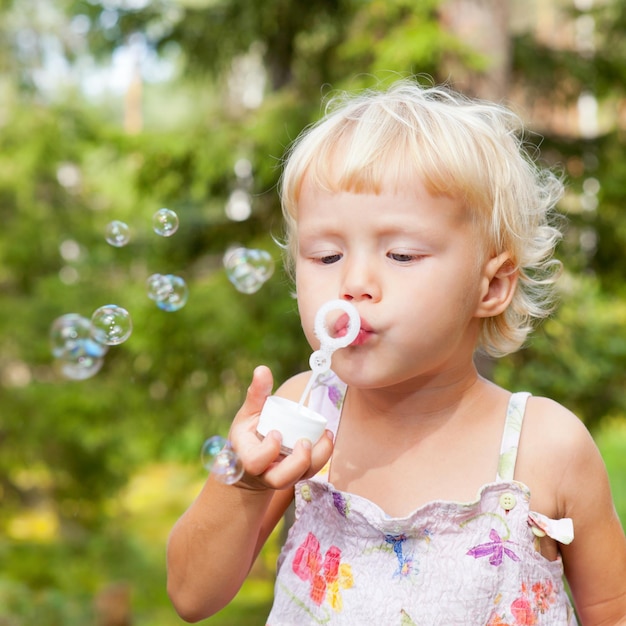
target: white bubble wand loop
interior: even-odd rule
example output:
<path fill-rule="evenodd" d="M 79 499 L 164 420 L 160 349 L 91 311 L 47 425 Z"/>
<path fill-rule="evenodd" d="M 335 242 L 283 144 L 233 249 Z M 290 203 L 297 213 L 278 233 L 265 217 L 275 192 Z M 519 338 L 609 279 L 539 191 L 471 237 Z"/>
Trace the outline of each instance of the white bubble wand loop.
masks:
<path fill-rule="evenodd" d="M 360 329 L 360 318 L 358 312 L 354 306 L 345 300 L 337 299 L 326 302 L 316 313 L 314 331 L 316 336 L 320 341 L 320 349 L 312 353 L 309 360 L 312 374 L 302 394 L 298 404 L 298 408 L 302 407 L 313 386 L 321 374 L 331 369 L 332 354 L 337 350 L 351 344 L 356 338 Z M 327 322 L 328 313 L 339 309 L 348 315 L 348 321 L 345 334 L 338 337 L 331 336 Z"/>

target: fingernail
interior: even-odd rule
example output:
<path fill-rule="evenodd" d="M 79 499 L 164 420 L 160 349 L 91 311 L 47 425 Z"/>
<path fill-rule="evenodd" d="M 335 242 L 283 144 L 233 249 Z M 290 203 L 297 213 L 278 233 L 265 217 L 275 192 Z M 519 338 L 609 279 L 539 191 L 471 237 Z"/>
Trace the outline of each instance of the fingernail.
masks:
<path fill-rule="evenodd" d="M 280 443 L 282 443 L 282 434 L 277 430 L 271 430 L 268 434 L 267 436 L 272 438 Z"/>
<path fill-rule="evenodd" d="M 312 448 L 312 443 L 309 439 L 305 438 L 298 440 L 300 441 L 300 445 L 306 450 L 311 450 Z"/>

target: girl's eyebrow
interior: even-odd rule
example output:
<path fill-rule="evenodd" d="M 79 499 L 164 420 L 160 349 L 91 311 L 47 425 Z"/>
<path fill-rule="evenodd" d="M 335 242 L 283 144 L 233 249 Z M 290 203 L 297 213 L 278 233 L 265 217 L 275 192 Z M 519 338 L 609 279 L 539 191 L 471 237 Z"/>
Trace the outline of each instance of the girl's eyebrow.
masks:
<path fill-rule="evenodd" d="M 386 244 L 409 246 L 437 246 L 446 239 L 446 232 L 428 227 L 420 228 L 408 228 L 404 225 L 392 224 L 376 230 L 374 236 Z M 304 229 L 299 229 L 297 237 L 301 244 L 306 244 L 318 242 L 333 245 L 349 238 L 345 231 L 335 227 L 319 225 L 313 225 Z"/>
<path fill-rule="evenodd" d="M 333 228 L 321 225 L 311 225 L 304 228 L 298 228 L 298 238 L 318 238 L 322 237 L 327 238 L 339 238 L 344 236 L 344 231 L 337 228 Z"/>

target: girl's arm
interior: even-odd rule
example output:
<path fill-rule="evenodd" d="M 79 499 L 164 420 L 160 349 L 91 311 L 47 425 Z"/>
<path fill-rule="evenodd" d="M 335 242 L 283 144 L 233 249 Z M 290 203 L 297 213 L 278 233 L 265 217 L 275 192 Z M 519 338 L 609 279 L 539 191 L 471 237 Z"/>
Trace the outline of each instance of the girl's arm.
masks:
<path fill-rule="evenodd" d="M 626 626 L 626 538 L 614 506 L 605 465 L 595 444 L 587 430 L 578 418 L 568 420 L 569 430 L 562 433 L 563 451 L 567 458 L 559 488 L 559 498 L 566 517 L 572 517 L 574 524 L 574 541 L 568 546 L 561 547 L 566 575 L 582 626 Z"/>
<path fill-rule="evenodd" d="M 230 433 L 231 443 L 243 462 L 246 474 L 240 483 L 229 486 L 220 483 L 210 476 L 196 499 L 175 525 L 170 534 L 167 551 L 168 593 L 176 610 L 183 619 L 192 622 L 209 617 L 224 607 L 238 592 L 260 550 L 293 498 L 293 485 L 302 478 L 312 476 L 327 462 L 332 450 L 331 437 L 324 437 L 313 447 L 306 441 L 298 442 L 292 454 L 286 457 L 280 455 L 281 436 L 273 431 L 261 443 L 255 432 L 261 408 L 272 387 L 272 375 L 266 367 L 259 367 L 255 371 L 245 402 L 235 418 Z M 301 376 L 283 385 L 279 393 L 294 397 L 304 385 Z"/>

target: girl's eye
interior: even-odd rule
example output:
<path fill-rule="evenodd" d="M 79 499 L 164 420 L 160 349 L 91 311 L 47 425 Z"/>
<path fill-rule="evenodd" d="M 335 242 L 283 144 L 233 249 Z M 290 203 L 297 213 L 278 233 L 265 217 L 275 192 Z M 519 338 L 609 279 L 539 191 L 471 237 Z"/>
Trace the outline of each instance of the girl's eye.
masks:
<path fill-rule="evenodd" d="M 391 259 L 398 262 L 403 263 L 414 261 L 418 256 L 414 254 L 398 252 L 390 252 L 387 256 Z"/>
<path fill-rule="evenodd" d="M 339 254 L 331 254 L 333 255 L 328 255 L 320 257 L 319 260 L 322 264 L 332 264 L 337 262 L 341 259 L 341 255 Z"/>

